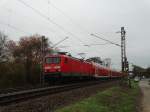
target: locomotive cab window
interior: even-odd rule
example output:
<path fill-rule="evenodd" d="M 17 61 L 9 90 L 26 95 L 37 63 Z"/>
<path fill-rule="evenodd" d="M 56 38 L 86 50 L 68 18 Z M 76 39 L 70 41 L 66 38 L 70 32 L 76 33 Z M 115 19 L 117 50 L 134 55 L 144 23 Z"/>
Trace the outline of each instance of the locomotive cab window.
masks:
<path fill-rule="evenodd" d="M 61 57 L 49 57 L 45 59 L 45 63 L 50 64 L 59 64 L 61 59 L 59 58 Z"/>

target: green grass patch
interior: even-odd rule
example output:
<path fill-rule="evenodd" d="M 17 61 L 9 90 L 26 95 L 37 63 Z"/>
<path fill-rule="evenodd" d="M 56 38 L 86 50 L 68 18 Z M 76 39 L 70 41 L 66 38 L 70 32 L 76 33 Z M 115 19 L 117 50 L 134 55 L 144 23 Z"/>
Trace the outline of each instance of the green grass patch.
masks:
<path fill-rule="evenodd" d="M 139 88 L 137 83 L 132 82 L 132 88 L 123 87 L 117 86 L 119 87 L 113 87 L 106 90 L 95 95 L 84 100 L 71 105 L 63 108 L 61 109 L 56 110 L 56 112 L 135 112 L 136 110 L 136 100 L 139 92 Z"/>

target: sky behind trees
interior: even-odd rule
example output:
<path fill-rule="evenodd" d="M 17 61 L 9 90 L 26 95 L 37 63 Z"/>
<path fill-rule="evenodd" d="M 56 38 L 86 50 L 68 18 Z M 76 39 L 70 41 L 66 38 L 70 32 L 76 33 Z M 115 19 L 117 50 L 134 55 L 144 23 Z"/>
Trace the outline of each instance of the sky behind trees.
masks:
<path fill-rule="evenodd" d="M 86 52 L 86 57 L 99 56 L 103 58 L 112 58 L 112 66 L 115 68 L 119 68 L 120 64 L 120 48 L 116 46 L 107 44 L 105 45 L 94 46 L 88 47 L 83 44 L 102 44 L 107 43 L 96 38 L 91 36 L 90 33 L 95 33 L 104 38 L 108 39 L 117 43 L 120 43 L 120 35 L 115 32 L 119 31 L 122 26 L 124 26 L 127 32 L 126 39 L 127 37 L 127 54 L 129 62 L 145 67 L 150 66 L 150 59 L 149 61 L 150 53 L 150 43 L 149 45 L 150 37 L 149 31 L 150 21 L 150 0 L 31 0 L 0 0 L 0 30 L 9 36 L 10 39 L 18 41 L 20 37 L 30 35 L 37 33 L 41 35 L 44 35 L 49 38 L 49 40 L 55 43 L 66 37 L 70 37 L 59 46 L 64 45 L 69 46 L 65 48 L 61 48 L 62 51 L 67 51 L 71 52 L 74 56 L 78 57 L 77 53 Z M 38 11 L 44 15 L 40 15 L 28 6 L 30 6 Z"/>

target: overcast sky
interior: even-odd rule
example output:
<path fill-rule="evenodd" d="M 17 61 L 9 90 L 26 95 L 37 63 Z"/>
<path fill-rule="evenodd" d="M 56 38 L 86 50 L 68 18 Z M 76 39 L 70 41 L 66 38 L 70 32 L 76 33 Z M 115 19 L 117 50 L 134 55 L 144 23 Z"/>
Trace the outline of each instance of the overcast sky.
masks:
<path fill-rule="evenodd" d="M 150 66 L 150 34 L 149 30 L 150 24 L 150 0 L 0 0 L 0 30 L 6 33 L 10 39 L 18 41 L 20 37 L 37 33 L 48 37 L 51 42 L 56 43 L 66 37 L 70 37 L 58 46 L 69 46 L 66 48 L 61 48 L 62 51 L 66 51 L 71 52 L 75 57 L 79 53 L 83 52 L 86 53 L 86 58 L 94 56 L 99 56 L 103 58 L 111 58 L 113 67 L 118 69 L 120 64 L 120 48 L 116 46 L 107 44 L 105 45 L 87 47 L 83 44 L 103 44 L 107 43 L 103 41 L 94 37 L 90 36 L 91 33 L 95 33 L 101 37 L 105 38 L 120 44 L 120 34 L 115 33 L 123 26 L 125 27 L 127 33 L 126 37 L 127 41 L 127 52 L 128 60 L 132 63 L 145 67 Z M 44 17 L 42 17 L 36 13 L 30 8 L 23 4 L 21 1 L 23 1 L 30 6 L 35 9 L 41 12 Z M 45 19 L 49 17 L 49 21 Z"/>

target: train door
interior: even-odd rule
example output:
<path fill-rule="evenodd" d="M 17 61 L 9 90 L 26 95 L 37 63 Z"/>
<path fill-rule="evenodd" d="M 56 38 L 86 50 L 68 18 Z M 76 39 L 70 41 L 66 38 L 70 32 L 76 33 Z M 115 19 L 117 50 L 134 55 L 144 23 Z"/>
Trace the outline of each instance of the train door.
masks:
<path fill-rule="evenodd" d="M 99 70 L 97 66 L 95 66 L 95 77 L 98 77 L 99 75 Z"/>

